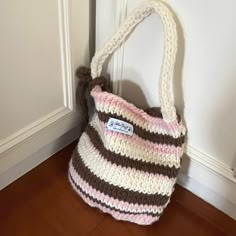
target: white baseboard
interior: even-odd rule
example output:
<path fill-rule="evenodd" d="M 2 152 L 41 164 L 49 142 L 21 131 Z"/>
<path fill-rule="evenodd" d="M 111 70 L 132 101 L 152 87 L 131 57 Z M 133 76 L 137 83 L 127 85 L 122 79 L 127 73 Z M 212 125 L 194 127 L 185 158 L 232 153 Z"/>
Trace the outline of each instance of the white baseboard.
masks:
<path fill-rule="evenodd" d="M 0 142 L 0 189 L 3 188 L 49 157 L 62 148 L 67 144 L 72 141 L 78 136 L 75 127 L 77 127 L 79 123 L 79 114 L 65 107 L 62 107 L 43 117 L 15 133 L 11 136 Z"/>
<path fill-rule="evenodd" d="M 236 205 L 226 199 L 222 196 L 219 195 L 215 192 L 205 186 L 201 183 L 198 182 L 194 179 L 184 174 L 180 173 L 178 180 L 178 184 L 185 188 L 194 194 L 223 212 L 231 217 L 235 220 L 236 220 Z"/>
<path fill-rule="evenodd" d="M 221 177 L 236 184 L 236 179 L 234 175 L 234 171 L 232 168 L 221 161 L 213 157 L 208 154 L 204 153 L 189 145 L 187 145 L 185 151 L 186 154 L 191 158 L 192 162 L 195 162 L 201 165 L 202 165 Z"/>
<path fill-rule="evenodd" d="M 39 150 L 28 157 L 20 161 L 15 165 L 12 166 L 0 175 L 0 190 L 2 189 L 14 181 L 22 176 L 26 173 L 34 168 L 44 161 L 69 144 L 78 138 L 78 127 L 76 127 L 71 130 L 62 136 L 58 137 L 57 139 L 52 141 L 48 144 L 44 146 Z"/>
<path fill-rule="evenodd" d="M 186 150 L 186 154 L 183 158 L 182 169 L 178 179 L 178 183 L 182 186 L 223 212 L 230 216 L 234 219 L 236 219 L 236 180 L 234 177 L 234 173 L 232 169 L 221 162 L 208 155 L 201 152 L 193 148 L 194 147 L 187 146 Z"/>

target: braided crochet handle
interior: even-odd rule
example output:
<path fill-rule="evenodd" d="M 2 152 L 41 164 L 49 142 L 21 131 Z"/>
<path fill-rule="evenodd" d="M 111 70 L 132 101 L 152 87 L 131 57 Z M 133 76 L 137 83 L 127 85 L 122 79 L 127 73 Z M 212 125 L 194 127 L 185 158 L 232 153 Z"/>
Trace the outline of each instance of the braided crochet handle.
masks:
<path fill-rule="evenodd" d="M 97 51 L 91 62 L 91 73 L 93 78 L 100 77 L 102 70 L 102 66 L 108 56 L 114 52 L 133 30 L 137 25 L 154 12 L 158 13 L 162 21 L 164 29 L 164 54 L 162 67 L 161 71 L 159 91 L 160 97 L 160 101 L 163 118 L 166 122 L 171 122 L 176 120 L 177 118 L 176 110 L 174 105 L 174 101 L 173 94 L 171 90 L 171 84 L 173 77 L 174 66 L 176 58 L 177 48 L 177 35 L 176 24 L 174 20 L 173 16 L 171 12 L 164 2 L 155 0 L 152 0 L 134 10 L 132 14 L 128 17 L 120 28 L 106 44 L 101 50 Z"/>

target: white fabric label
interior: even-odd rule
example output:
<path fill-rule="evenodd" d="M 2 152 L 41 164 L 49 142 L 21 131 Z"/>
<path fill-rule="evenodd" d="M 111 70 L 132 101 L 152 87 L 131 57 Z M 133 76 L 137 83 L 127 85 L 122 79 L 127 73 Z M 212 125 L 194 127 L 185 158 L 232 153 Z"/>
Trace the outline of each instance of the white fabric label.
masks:
<path fill-rule="evenodd" d="M 130 124 L 121 120 L 113 118 L 109 118 L 107 125 L 107 128 L 112 131 L 121 133 L 126 134 L 132 136 L 133 134 L 133 125 Z"/>

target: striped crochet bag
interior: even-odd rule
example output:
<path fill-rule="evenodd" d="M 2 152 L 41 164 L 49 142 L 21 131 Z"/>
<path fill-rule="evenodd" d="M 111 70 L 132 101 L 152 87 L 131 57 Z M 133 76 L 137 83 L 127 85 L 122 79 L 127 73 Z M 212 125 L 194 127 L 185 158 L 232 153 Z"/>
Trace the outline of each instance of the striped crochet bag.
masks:
<path fill-rule="evenodd" d="M 177 48 L 177 34 L 175 21 L 169 8 L 161 1 L 150 1 L 135 10 L 126 20 L 118 31 L 105 46 L 104 48 L 96 53 L 91 64 L 91 69 L 82 68 L 78 69 L 80 103 L 85 116 L 82 125 L 83 131 L 69 164 L 69 180 L 74 189 L 86 203 L 93 207 L 99 208 L 103 212 L 111 214 L 115 219 L 128 221 L 143 225 L 147 225 L 157 221 L 169 202 L 179 172 L 185 136 L 185 128 L 176 112 L 171 87 Z M 155 12 L 159 14 L 164 25 L 165 43 L 163 63 L 160 79 L 159 91 L 161 108 L 151 108 L 143 110 L 115 95 L 110 92 L 106 78 L 101 76 L 102 66 L 105 61 L 126 38 L 136 26 L 148 16 Z M 88 125 L 88 108 L 85 97 L 88 86 L 95 105 L 96 110 Z"/>

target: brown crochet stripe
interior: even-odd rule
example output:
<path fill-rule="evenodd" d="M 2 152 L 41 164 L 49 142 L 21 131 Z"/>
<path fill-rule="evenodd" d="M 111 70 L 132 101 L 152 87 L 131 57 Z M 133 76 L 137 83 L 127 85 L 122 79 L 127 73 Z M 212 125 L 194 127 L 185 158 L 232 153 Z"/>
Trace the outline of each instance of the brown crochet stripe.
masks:
<path fill-rule="evenodd" d="M 144 112 L 145 112 L 151 116 L 163 119 L 162 112 L 161 113 L 161 108 L 159 107 L 151 107 L 144 110 Z M 177 112 L 177 120 L 179 124 L 181 121 L 181 117 Z"/>
<path fill-rule="evenodd" d="M 148 140 L 154 143 L 170 145 L 173 145 L 177 147 L 181 147 L 183 144 L 185 140 L 185 138 L 186 137 L 182 136 L 178 138 L 175 138 L 169 135 L 163 134 L 157 134 L 151 133 L 145 130 L 131 122 L 125 118 L 116 114 L 113 114 L 101 112 L 99 110 L 98 114 L 99 120 L 105 123 L 108 122 L 108 121 L 110 117 L 122 120 L 129 123 L 133 125 L 134 129 L 134 133 L 138 135 L 140 137 L 146 140 Z"/>
<path fill-rule="evenodd" d="M 163 205 L 168 202 L 169 196 L 157 194 L 147 194 L 136 192 L 131 190 L 127 190 L 123 188 L 116 186 L 110 184 L 99 178 L 92 173 L 84 164 L 77 150 L 75 150 L 72 156 L 72 164 L 76 171 L 78 175 L 92 187 L 97 190 L 111 197 L 115 198 L 119 200 L 124 201 L 131 203 L 134 203 L 146 205 L 155 205 L 159 206 Z"/>
<path fill-rule="evenodd" d="M 144 171 L 150 173 L 157 174 L 161 174 L 170 178 L 176 178 L 180 168 L 166 166 L 150 163 L 144 162 L 123 157 L 122 155 L 114 153 L 106 149 L 99 135 L 95 129 L 90 125 L 87 126 L 86 132 L 95 148 L 99 151 L 102 156 L 110 162 L 114 164 L 129 168 L 134 168 L 137 170 Z"/>
<path fill-rule="evenodd" d="M 149 212 L 145 212 L 145 211 L 141 213 L 139 212 L 134 212 L 124 211 L 111 206 L 107 205 L 103 202 L 102 202 L 99 200 L 93 197 L 84 191 L 83 190 L 73 179 L 73 178 L 70 173 L 69 176 L 69 177 L 72 182 L 77 189 L 85 196 L 94 202 L 98 203 L 98 204 L 107 208 L 111 210 L 112 210 L 125 214 L 139 215 L 142 214 L 150 215 L 156 217 L 154 216 L 158 216 L 161 214 L 157 213 Z"/>
<path fill-rule="evenodd" d="M 163 119 L 163 117 L 161 112 L 161 108 L 159 107 L 152 107 L 148 108 L 144 110 L 143 111 L 150 115 L 150 116 L 159 118 Z"/>

